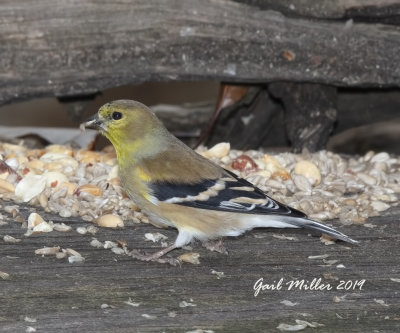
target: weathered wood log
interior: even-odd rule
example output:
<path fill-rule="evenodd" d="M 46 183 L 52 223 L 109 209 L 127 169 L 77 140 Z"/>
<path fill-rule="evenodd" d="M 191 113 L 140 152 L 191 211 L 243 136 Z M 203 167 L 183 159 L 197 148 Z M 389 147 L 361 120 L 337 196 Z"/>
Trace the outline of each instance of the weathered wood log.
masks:
<path fill-rule="evenodd" d="M 286 133 L 290 142 L 294 152 L 300 152 L 303 148 L 307 148 L 308 150 L 313 152 L 325 148 L 327 142 L 336 120 L 337 112 L 336 104 L 337 100 L 337 88 L 330 86 L 325 86 L 314 84 L 276 83 L 272 83 L 269 87 L 269 91 L 276 97 L 282 100 L 285 112 L 285 123 Z"/>
<path fill-rule="evenodd" d="M 396 61 L 400 47 L 400 33 L 396 27 L 366 24 L 352 24 L 288 18 L 274 11 L 262 11 L 258 8 L 226 0 L 184 1 L 172 0 L 103 2 L 85 1 L 63 1 L 37 0 L 34 4 L 25 0 L 5 0 L 0 5 L 0 104 L 33 97 L 54 95 L 59 96 L 90 94 L 115 86 L 152 80 L 191 80 L 216 79 L 231 82 L 264 82 L 280 80 L 313 82 L 343 86 L 400 86 L 400 68 Z"/>
<path fill-rule="evenodd" d="M 399 144 L 400 140 L 400 118 L 399 118 L 388 121 L 365 125 L 346 130 L 335 135 L 328 141 L 327 149 L 335 152 L 339 152 L 349 154 L 364 154 L 371 150 L 376 151 L 384 151 L 400 155 L 400 148 Z"/>
<path fill-rule="evenodd" d="M 236 104 L 242 100 L 249 92 L 249 86 L 245 85 L 240 85 L 224 83 L 220 83 L 219 95 L 217 101 L 213 115 L 207 126 L 203 131 L 195 147 L 196 148 L 201 144 L 205 143 L 209 138 L 218 119 L 222 110 L 228 107 Z"/>
<path fill-rule="evenodd" d="M 339 90 L 337 106 L 338 114 L 338 120 L 328 144 L 328 149 L 344 153 L 355 154 L 363 154 L 370 150 L 380 151 L 381 150 L 396 154 L 400 154 L 400 121 L 399 117 L 400 103 L 400 90 Z"/>
<path fill-rule="evenodd" d="M 381 90 L 347 89 L 338 89 L 338 96 L 337 104 L 338 114 L 338 121 L 332 134 L 336 134 L 355 127 L 363 125 L 386 121 L 390 121 L 400 116 L 400 89 Z"/>
<path fill-rule="evenodd" d="M 400 24 L 400 0 L 394 0 L 321 0 L 317 1 L 313 0 L 299 0 L 295 1 L 289 0 L 282 0 L 278 1 L 272 0 L 234 0 L 234 1 L 257 7 L 262 10 L 273 10 L 278 11 L 289 17 L 301 17 L 323 19 L 353 19 L 357 21 L 377 22 L 389 24 Z"/>
<path fill-rule="evenodd" d="M 261 146 L 270 132 L 277 116 L 282 111 L 282 107 L 271 98 L 268 91 L 265 86 L 252 86 L 244 99 L 230 107 L 224 108 L 216 122 L 210 137 L 206 144 L 210 146 L 222 141 L 230 142 L 232 148 L 244 150 L 257 148 Z"/>
<path fill-rule="evenodd" d="M 71 120 L 76 123 L 81 123 L 85 119 L 81 118 L 84 116 L 86 109 L 90 104 L 94 100 L 98 94 L 90 94 L 89 95 L 85 95 L 63 96 L 59 96 L 57 99 L 59 102 L 65 104 L 67 107 L 67 112 Z"/>
<path fill-rule="evenodd" d="M 340 89 L 337 93 L 337 106 L 334 105 L 335 96 L 318 91 L 322 88 L 330 90 L 332 88 L 306 85 L 302 96 L 296 96 L 294 89 L 287 91 L 276 91 L 278 86 L 282 90 L 282 84 L 275 83 L 270 85 L 270 90 L 281 100 L 283 105 L 287 105 L 292 108 L 290 112 L 276 111 L 274 116 L 268 120 L 268 112 L 260 113 L 253 112 L 262 105 L 255 106 L 253 103 L 262 101 L 264 110 L 269 109 L 267 100 L 255 99 L 243 105 L 238 104 L 222 112 L 223 118 L 216 123 L 217 127 L 213 131 L 213 135 L 208 142 L 209 145 L 222 141 L 230 141 L 233 148 L 247 149 L 246 142 L 251 142 L 252 147 L 290 147 L 287 137 L 300 144 L 296 149 L 301 150 L 303 146 L 309 149 L 320 148 L 325 145 L 329 132 L 334 138 L 330 137 L 328 148 L 338 152 L 356 154 L 364 153 L 370 150 L 383 150 L 393 153 L 400 153 L 399 143 L 400 138 L 399 121 L 400 91 L 396 89 L 388 90 L 368 90 Z M 316 144 L 316 138 L 311 138 L 312 144 L 300 139 L 301 126 L 306 128 L 319 122 L 324 123 L 321 129 L 319 140 L 321 144 Z M 337 109 L 336 121 L 333 113 L 323 117 L 330 107 Z M 244 126 L 242 119 L 248 117 L 251 122 L 250 126 Z M 319 109 L 323 110 L 319 117 L 309 118 Z M 305 102 L 305 98 L 311 99 L 316 98 L 312 101 Z M 264 137 L 262 143 L 257 139 Z M 302 97 L 298 102 L 294 99 Z M 250 141 L 246 141 L 250 135 Z M 311 91 L 307 91 L 308 86 Z M 299 105 L 290 105 L 295 103 Z"/>
<path fill-rule="evenodd" d="M 163 123 L 169 131 L 170 131 L 176 136 L 183 138 L 198 138 L 202 129 L 205 128 L 210 118 L 211 118 L 215 103 L 212 101 L 203 101 L 205 102 L 191 103 L 185 103 L 181 105 L 170 105 L 160 104 L 151 106 L 152 110 Z"/>

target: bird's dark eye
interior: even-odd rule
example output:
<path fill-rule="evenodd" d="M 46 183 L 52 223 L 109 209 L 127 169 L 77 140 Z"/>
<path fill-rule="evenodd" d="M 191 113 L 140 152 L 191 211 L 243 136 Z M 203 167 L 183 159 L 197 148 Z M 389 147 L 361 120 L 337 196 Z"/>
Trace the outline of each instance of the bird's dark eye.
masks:
<path fill-rule="evenodd" d="M 114 120 L 118 120 L 122 118 L 122 113 L 120 112 L 114 112 L 112 113 L 112 117 Z"/>

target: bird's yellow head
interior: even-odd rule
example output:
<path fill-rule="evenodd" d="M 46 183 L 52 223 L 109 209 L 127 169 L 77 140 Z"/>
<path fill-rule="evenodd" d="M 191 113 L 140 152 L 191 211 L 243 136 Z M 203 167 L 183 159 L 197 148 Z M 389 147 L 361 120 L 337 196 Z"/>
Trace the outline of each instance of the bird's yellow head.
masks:
<path fill-rule="evenodd" d="M 160 139 L 168 133 L 162 124 L 149 108 L 138 102 L 130 100 L 117 100 L 103 105 L 96 114 L 80 126 L 87 128 L 97 129 L 111 141 L 117 152 L 121 157 L 127 153 L 133 153 L 138 154 L 141 148 L 148 145 L 155 146 L 159 146 L 163 143 Z"/>

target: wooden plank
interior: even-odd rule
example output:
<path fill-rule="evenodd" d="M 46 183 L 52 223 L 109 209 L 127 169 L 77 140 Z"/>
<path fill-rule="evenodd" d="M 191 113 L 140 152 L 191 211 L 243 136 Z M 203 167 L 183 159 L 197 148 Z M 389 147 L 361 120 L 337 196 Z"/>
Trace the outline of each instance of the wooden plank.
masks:
<path fill-rule="evenodd" d="M 314 152 L 325 148 L 330 134 L 333 130 L 337 117 L 337 92 L 336 87 L 312 84 L 274 83 L 269 86 L 269 90 L 273 96 L 280 99 L 284 105 L 285 119 L 284 121 L 286 133 L 294 152 L 300 152 L 305 148 Z"/>
<path fill-rule="evenodd" d="M 312 0 L 298 0 L 294 2 L 291 0 L 282 0 L 278 1 L 270 0 L 235 0 L 236 2 L 248 4 L 257 7 L 262 10 L 273 10 L 281 12 L 290 17 L 303 17 L 321 19 L 352 19 L 360 21 L 378 22 L 392 24 L 399 24 L 400 12 L 400 4 L 399 0 L 323 0 L 316 1 Z"/>
<path fill-rule="evenodd" d="M 21 243 L 11 244 L 0 241 L 0 270 L 10 274 L 10 280 L 0 280 L 0 332 L 25 332 L 29 326 L 41 332 L 182 332 L 198 329 L 228 332 L 248 332 L 275 331 L 280 323 L 295 324 L 295 318 L 326 325 L 311 331 L 316 332 L 394 332 L 400 329 L 399 314 L 400 302 L 399 283 L 392 279 L 400 279 L 400 239 L 398 223 L 400 209 L 396 208 L 381 216 L 369 219 L 374 228 L 359 226 L 344 227 L 334 223 L 340 230 L 361 241 L 360 246 L 349 246 L 343 243 L 327 246 L 301 230 L 256 230 L 238 238 L 230 238 L 225 241 L 229 255 L 210 252 L 195 244 L 193 250 L 201 254 L 200 265 L 184 264 L 180 267 L 136 261 L 129 257 L 114 254 L 109 250 L 92 248 L 89 244 L 92 235 L 81 235 L 75 232 L 65 233 L 55 232 L 24 237 L 24 230 L 2 210 L 3 220 L 9 220 L 8 224 L 0 227 L 1 239 L 6 234 L 23 239 Z M 139 225 L 123 230 L 101 229 L 95 237 L 102 241 L 125 239 L 129 246 L 154 251 L 158 245 L 144 241 L 144 233 L 161 231 L 172 241 L 176 235 L 175 230 L 161 230 L 148 225 Z M 260 277 L 269 285 L 284 278 L 284 283 L 294 280 L 320 278 L 334 287 L 330 291 L 290 290 L 284 284 L 281 290 L 264 290 L 255 298 L 253 286 Z M 44 246 L 70 247 L 80 252 L 87 259 L 84 263 L 70 264 L 64 259 L 36 256 L 33 251 Z M 340 280 L 353 281 L 366 279 L 362 290 L 336 290 Z M 66 218 L 41 213 L 47 219 L 62 221 L 74 227 L 91 225 L 75 218 Z M 338 260 L 330 266 L 321 259 L 309 259 L 309 256 L 329 254 L 326 260 Z M 273 234 L 284 234 L 297 240 L 277 239 Z M 25 219 L 32 208 L 20 208 Z M 219 280 L 212 270 L 225 273 Z M 281 304 L 285 300 L 298 304 L 291 306 Z M 186 251 L 174 251 L 174 257 Z M 25 317 L 34 318 L 37 322 L 30 322 Z M 129 299 L 138 306 L 126 304 Z M 343 298 L 340 302 L 334 302 L 335 297 Z M 182 307 L 184 301 L 193 305 Z M 101 308 L 102 304 L 107 304 L 109 308 Z"/>
<path fill-rule="evenodd" d="M 38 0 L 33 3 L 26 0 L 7 0 L 0 3 L 0 104 L 40 96 L 63 96 L 92 94 L 110 87 L 153 80 L 199 80 L 214 79 L 232 82 L 265 82 L 281 80 L 313 82 L 341 86 L 400 86 L 400 69 L 396 61 L 400 44 L 400 33 L 397 26 L 323 21 L 288 18 L 275 11 L 261 11 L 257 8 L 227 0 L 181 1 L 148 0 L 110 2 L 102 1 L 65 1 Z"/>

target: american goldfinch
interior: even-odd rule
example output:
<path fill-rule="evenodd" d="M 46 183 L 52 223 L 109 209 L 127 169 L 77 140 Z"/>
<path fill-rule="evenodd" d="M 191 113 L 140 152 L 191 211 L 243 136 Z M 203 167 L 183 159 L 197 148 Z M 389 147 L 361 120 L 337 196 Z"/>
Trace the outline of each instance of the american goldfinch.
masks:
<path fill-rule="evenodd" d="M 308 219 L 304 213 L 278 202 L 247 181 L 213 163 L 195 152 L 171 134 L 149 108 L 139 102 L 128 100 L 118 100 L 103 105 L 96 114 L 81 126 L 97 129 L 110 140 L 116 150 L 121 181 L 127 194 L 157 225 L 173 227 L 179 231 L 174 244 L 151 255 L 139 255 L 138 251 L 135 257 L 145 260 L 156 260 L 175 248 L 179 248 L 189 243 L 194 239 L 205 241 L 227 236 L 238 236 L 248 230 L 259 227 L 292 228 L 306 228 L 326 234 L 337 239 L 351 243 L 357 242 L 340 232 L 320 223 Z"/>

